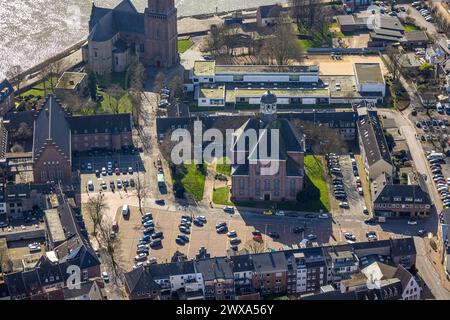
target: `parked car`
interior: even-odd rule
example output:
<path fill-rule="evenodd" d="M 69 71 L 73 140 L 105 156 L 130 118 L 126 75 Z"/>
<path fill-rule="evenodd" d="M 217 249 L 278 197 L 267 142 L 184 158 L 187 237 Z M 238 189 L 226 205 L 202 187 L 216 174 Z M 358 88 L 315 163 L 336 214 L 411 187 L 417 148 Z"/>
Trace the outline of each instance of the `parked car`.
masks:
<path fill-rule="evenodd" d="M 304 232 L 304 228 L 302 227 L 294 227 L 293 229 L 293 233 L 298 234 L 302 232 Z"/>
<path fill-rule="evenodd" d="M 105 271 L 103 272 L 102 273 L 102 277 L 105 283 L 108 283 L 110 280 L 108 273 Z"/>
<path fill-rule="evenodd" d="M 144 253 L 141 253 L 135 256 L 135 261 L 141 261 L 147 258 L 148 254 Z"/>
<path fill-rule="evenodd" d="M 346 232 L 344 235 L 347 240 L 356 241 L 356 236 L 353 234 L 349 232 Z"/>
<path fill-rule="evenodd" d="M 161 246 L 162 242 L 162 240 L 160 239 L 154 239 L 156 240 L 152 240 L 150 243 L 150 247 L 153 248 Z"/>
<path fill-rule="evenodd" d="M 275 232 L 270 232 L 268 233 L 269 237 L 270 237 L 274 239 L 279 239 L 280 237 L 279 233 Z"/>
<path fill-rule="evenodd" d="M 350 208 L 349 207 L 349 206 L 348 202 L 340 202 L 339 205 L 339 207 L 346 209 Z"/>
<path fill-rule="evenodd" d="M 320 214 L 319 214 L 318 218 L 321 219 L 328 219 L 329 218 L 328 214 L 324 213 Z"/>
<path fill-rule="evenodd" d="M 310 235 L 307 235 L 306 239 L 308 239 L 310 241 L 316 240 L 317 238 L 317 236 L 313 234 L 308 234 Z"/>
<path fill-rule="evenodd" d="M 231 246 L 232 245 L 237 245 L 241 243 L 241 240 L 238 238 L 233 238 L 229 240 Z"/>
<path fill-rule="evenodd" d="M 228 237 L 232 238 L 237 237 L 237 232 L 234 230 L 232 230 L 228 232 L 227 235 Z"/>

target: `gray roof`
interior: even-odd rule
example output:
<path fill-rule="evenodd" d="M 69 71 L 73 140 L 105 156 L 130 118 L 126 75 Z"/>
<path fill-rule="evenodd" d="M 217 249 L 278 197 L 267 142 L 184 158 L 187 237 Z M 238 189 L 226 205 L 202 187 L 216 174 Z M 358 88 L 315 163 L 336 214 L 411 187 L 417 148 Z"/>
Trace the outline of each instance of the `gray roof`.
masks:
<path fill-rule="evenodd" d="M 27 291 L 23 280 L 22 273 L 23 272 L 18 272 L 14 273 L 11 273 L 4 276 L 5 277 L 5 281 L 8 287 L 8 290 L 11 297 L 23 295 L 27 295 Z"/>
<path fill-rule="evenodd" d="M 274 5 L 270 5 L 260 6 L 258 9 L 260 13 L 261 17 L 262 18 L 275 17 L 279 17 L 280 14 L 282 10 L 282 7 L 278 4 L 272 4 Z"/>
<path fill-rule="evenodd" d="M 397 30 L 403 32 L 404 32 L 404 28 L 400 21 L 397 17 L 387 16 L 381 15 L 375 21 L 379 22 L 379 27 L 383 29 Z"/>
<path fill-rule="evenodd" d="M 67 299 L 71 299 L 79 297 L 84 295 L 88 295 L 91 291 L 94 286 L 98 287 L 95 281 L 88 281 L 80 284 L 80 288 L 79 289 L 75 288 L 70 289 L 66 287 L 64 289 L 64 298 Z"/>
<path fill-rule="evenodd" d="M 359 118 L 358 125 L 359 132 L 360 138 L 362 142 L 369 165 L 370 166 L 381 160 L 385 160 L 387 163 L 392 164 L 391 156 L 389 151 L 382 127 L 376 112 L 372 111 L 368 111 L 367 115 L 364 115 Z"/>
<path fill-rule="evenodd" d="M 232 267 L 233 267 L 230 259 L 226 257 L 213 257 L 215 258 L 205 259 L 195 261 L 195 265 L 198 272 L 202 273 L 204 281 L 209 281 L 217 279 L 234 279 L 233 271 Z"/>
<path fill-rule="evenodd" d="M 414 241 L 412 237 L 407 237 L 409 238 L 397 239 L 392 239 L 390 240 L 391 244 L 391 256 L 395 257 L 396 256 L 414 255 L 416 254 L 416 250 Z"/>
<path fill-rule="evenodd" d="M 409 32 L 405 32 L 404 36 L 404 40 L 406 41 L 419 42 L 428 42 L 429 40 L 427 33 L 424 31 L 413 31 Z"/>
<path fill-rule="evenodd" d="M 72 134 L 83 134 L 106 133 L 116 133 L 131 132 L 132 128 L 132 119 L 131 114 L 127 113 L 125 114 L 108 114 L 85 116 L 68 116 L 67 118 Z"/>
<path fill-rule="evenodd" d="M 240 272 L 253 271 L 254 269 L 253 260 L 251 255 L 238 255 L 234 256 L 231 256 L 231 260 L 233 264 L 233 272 Z"/>
<path fill-rule="evenodd" d="M 253 254 L 253 260 L 256 272 L 264 273 L 271 272 L 281 272 L 286 271 L 287 267 L 287 263 L 286 258 L 284 252 L 271 252 L 267 253 Z"/>
<path fill-rule="evenodd" d="M 170 278 L 170 276 L 190 274 L 194 274 L 195 272 L 194 263 L 191 261 L 187 261 L 183 262 L 178 262 L 159 264 L 149 265 L 148 269 L 154 279 L 163 279 Z"/>
<path fill-rule="evenodd" d="M 125 284 L 128 288 L 128 291 L 132 293 L 138 292 L 142 293 L 160 289 L 160 286 L 155 282 L 153 277 L 151 273 L 148 268 L 141 267 L 124 274 L 125 276 Z"/>
<path fill-rule="evenodd" d="M 395 185 L 388 182 L 383 188 L 376 196 L 374 203 L 388 203 L 411 204 L 424 204 L 431 205 L 431 200 L 427 192 L 426 192 L 418 185 Z M 394 201 L 394 198 L 398 198 L 398 197 L 402 199 L 399 201 Z"/>
<path fill-rule="evenodd" d="M 47 144 L 55 144 L 63 156 L 69 160 L 71 159 L 71 138 L 69 125 L 66 119 L 66 115 L 63 109 L 53 96 L 49 95 L 35 122 L 34 129 L 33 154 L 34 159 L 37 159 Z"/>
<path fill-rule="evenodd" d="M 99 8 L 94 5 L 91 10 L 90 27 L 90 40 L 98 42 L 108 41 L 113 38 L 113 36 L 120 32 L 135 33 L 144 33 L 145 29 L 144 13 L 139 13 L 131 2 L 130 0 L 123 0 L 118 6 L 113 9 Z"/>

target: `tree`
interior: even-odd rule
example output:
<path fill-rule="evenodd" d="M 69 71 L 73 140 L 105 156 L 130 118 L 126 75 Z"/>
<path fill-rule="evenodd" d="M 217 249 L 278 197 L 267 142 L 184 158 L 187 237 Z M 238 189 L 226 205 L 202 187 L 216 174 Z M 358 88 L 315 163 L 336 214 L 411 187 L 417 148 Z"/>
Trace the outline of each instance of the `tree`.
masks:
<path fill-rule="evenodd" d="M 424 76 L 426 78 L 430 77 L 434 69 L 433 65 L 427 62 L 424 62 L 419 68 L 419 70 Z"/>
<path fill-rule="evenodd" d="M 179 75 L 175 75 L 171 80 L 169 83 L 169 88 L 171 92 L 171 96 L 175 99 L 179 99 L 182 98 L 184 92 L 183 87 L 183 81 Z"/>
<path fill-rule="evenodd" d="M 12 139 L 15 140 L 26 140 L 32 138 L 33 134 L 33 128 L 29 126 L 26 122 L 21 122 L 18 128 L 15 128 L 11 130 Z"/>
<path fill-rule="evenodd" d="M 131 88 L 128 92 L 128 96 L 131 104 L 132 110 L 132 114 L 134 122 L 138 128 L 140 125 L 140 121 L 144 116 L 145 114 L 144 109 L 142 103 L 142 93 Z"/>
<path fill-rule="evenodd" d="M 141 176 L 139 172 L 137 174 L 137 178 L 135 190 L 135 193 L 139 203 L 139 212 L 143 215 L 142 203 L 144 199 L 148 196 L 148 192 L 149 190 L 148 186 L 144 180 L 139 176 Z"/>
<path fill-rule="evenodd" d="M 288 24 L 278 24 L 275 28 L 274 34 L 266 39 L 264 45 L 264 49 L 269 57 L 274 60 L 275 60 L 278 65 L 287 65 L 290 59 L 298 59 L 300 55 L 299 48 L 297 44 L 297 39 L 292 31 L 292 25 L 287 23 Z"/>
<path fill-rule="evenodd" d="M 108 209 L 109 207 L 105 200 L 104 195 L 105 194 L 98 194 L 98 195 L 94 197 L 90 197 L 86 207 L 88 215 L 93 225 L 93 233 L 96 238 L 97 238 L 97 230 L 101 224 L 102 223 L 104 211 Z"/>
<path fill-rule="evenodd" d="M 252 239 L 251 239 L 244 244 L 244 248 L 251 254 L 255 254 L 262 253 L 265 251 L 265 246 L 263 242 L 264 241 L 256 241 Z"/>
<path fill-rule="evenodd" d="M 160 72 L 156 75 L 154 86 L 154 90 L 158 95 L 163 87 L 164 87 L 165 83 L 165 77 L 164 73 Z"/>
<path fill-rule="evenodd" d="M 63 71 L 64 66 L 63 64 L 63 60 L 56 60 L 48 65 L 49 74 L 50 78 L 50 82 L 51 90 L 53 93 L 55 82 L 54 84 L 53 78 L 55 75 L 58 79 Z"/>
<path fill-rule="evenodd" d="M 23 71 L 22 67 L 19 65 L 14 65 L 7 71 L 6 76 L 12 83 L 16 85 L 18 92 L 20 89 L 20 85 L 24 78 Z"/>
<path fill-rule="evenodd" d="M 400 62 L 400 55 L 401 57 L 399 50 L 389 45 L 386 49 L 386 55 L 388 56 L 389 60 L 387 64 L 388 68 L 392 74 L 394 82 L 395 81 L 399 80 L 400 74 L 401 65 Z"/>
<path fill-rule="evenodd" d="M 297 119 L 293 119 L 291 123 L 298 133 L 303 133 L 306 139 L 306 143 L 311 146 L 315 154 L 322 154 L 333 153 L 340 154 L 346 150 L 346 145 L 341 136 L 340 133 L 333 129 L 316 122 L 304 121 Z"/>
<path fill-rule="evenodd" d="M 311 30 L 311 29 L 318 30 L 322 32 L 323 27 L 323 23 L 327 20 L 324 14 L 324 7 L 323 3 L 319 0 L 290 0 L 291 15 L 295 20 L 296 24 L 301 27 Z"/>
<path fill-rule="evenodd" d="M 109 106 L 114 113 L 119 114 L 120 112 L 120 100 L 126 92 L 119 86 L 114 84 L 108 88 L 106 92 L 108 96 L 108 102 Z"/>
<path fill-rule="evenodd" d="M 129 87 L 135 91 L 140 92 L 144 92 L 144 87 L 146 75 L 145 73 L 145 69 L 144 65 L 140 62 L 138 57 L 133 55 L 132 60 L 132 61 L 127 71 L 128 75 L 129 83 Z"/>
<path fill-rule="evenodd" d="M 99 233 L 98 238 L 99 246 L 105 249 L 106 255 L 110 262 L 115 276 L 114 279 L 118 279 L 122 273 L 119 264 L 119 260 L 121 251 L 120 244 L 120 236 L 114 233 L 113 222 L 109 219 L 103 219 L 99 227 Z"/>
<path fill-rule="evenodd" d="M 97 78 L 94 72 L 89 72 L 88 77 L 88 82 L 87 84 L 89 92 L 90 97 L 92 101 L 97 101 Z"/>
<path fill-rule="evenodd" d="M 210 52 L 213 56 L 215 56 L 219 55 L 221 49 L 224 45 L 224 25 L 222 24 L 220 25 L 212 25 L 207 39 L 206 40 L 206 51 Z"/>

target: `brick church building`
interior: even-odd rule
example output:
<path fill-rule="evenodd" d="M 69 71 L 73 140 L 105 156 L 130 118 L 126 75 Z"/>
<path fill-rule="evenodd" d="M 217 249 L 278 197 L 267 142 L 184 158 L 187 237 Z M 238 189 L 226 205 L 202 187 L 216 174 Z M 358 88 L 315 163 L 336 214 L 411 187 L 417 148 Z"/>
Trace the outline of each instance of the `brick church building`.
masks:
<path fill-rule="evenodd" d="M 231 176 L 232 180 L 231 198 L 236 201 L 295 201 L 298 193 L 304 189 L 304 166 L 305 138 L 303 134 L 299 134 L 287 119 L 277 118 L 277 97 L 269 91 L 261 97 L 261 113 L 259 117 L 250 118 L 234 133 L 234 141 L 232 149 L 232 162 L 237 164 L 232 166 Z M 259 136 L 254 146 L 248 138 L 251 131 L 257 132 Z M 279 139 L 272 144 L 273 136 L 271 129 L 279 129 Z M 259 151 L 267 145 L 267 153 Z M 277 170 L 269 170 L 270 166 Z M 278 166 L 272 166 L 277 161 Z"/>
<path fill-rule="evenodd" d="M 133 56 L 137 56 L 145 65 L 161 68 L 169 68 L 178 63 L 179 59 L 178 50 L 177 19 L 177 10 L 173 0 L 148 0 L 148 6 L 143 13 L 137 11 L 131 0 L 124 0 L 113 9 L 97 7 L 93 3 L 89 24 L 89 31 L 88 44 L 83 47 L 83 59 L 92 71 L 101 75 L 108 74 L 112 72 L 125 72 L 130 63 Z"/>
<path fill-rule="evenodd" d="M 42 108 L 37 115 L 34 121 L 33 148 L 32 153 L 34 182 L 43 183 L 60 181 L 64 184 L 71 184 L 72 162 L 72 152 L 77 151 L 87 151 L 93 149 L 100 149 L 119 150 L 123 147 L 132 146 L 132 119 L 131 114 L 112 114 L 88 116 L 71 116 L 66 113 L 59 103 L 53 96 L 49 95 Z"/>

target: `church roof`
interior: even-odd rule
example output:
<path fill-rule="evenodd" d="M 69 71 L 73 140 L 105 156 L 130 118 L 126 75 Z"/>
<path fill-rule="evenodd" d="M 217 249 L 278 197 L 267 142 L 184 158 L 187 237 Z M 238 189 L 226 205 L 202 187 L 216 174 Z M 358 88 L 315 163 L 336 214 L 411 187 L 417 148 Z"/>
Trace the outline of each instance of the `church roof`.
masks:
<path fill-rule="evenodd" d="M 137 10 L 130 0 L 123 0 L 120 4 L 113 9 L 101 8 L 93 5 L 91 12 L 90 23 L 90 27 L 91 31 L 90 36 L 90 40 L 98 42 L 101 42 L 109 40 L 119 32 L 138 33 L 144 33 L 145 29 L 144 20 L 144 14 L 137 11 Z"/>
<path fill-rule="evenodd" d="M 261 98 L 261 103 L 264 104 L 275 104 L 277 102 L 277 98 L 275 94 L 273 94 L 269 89 Z"/>

